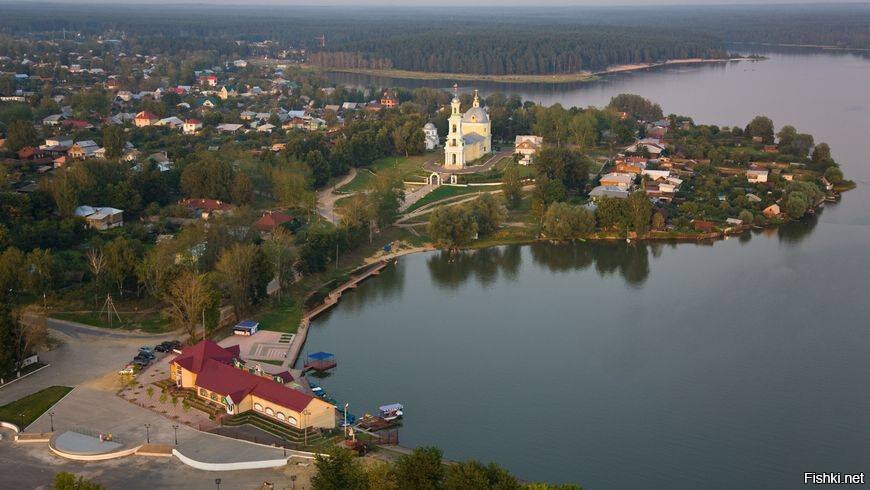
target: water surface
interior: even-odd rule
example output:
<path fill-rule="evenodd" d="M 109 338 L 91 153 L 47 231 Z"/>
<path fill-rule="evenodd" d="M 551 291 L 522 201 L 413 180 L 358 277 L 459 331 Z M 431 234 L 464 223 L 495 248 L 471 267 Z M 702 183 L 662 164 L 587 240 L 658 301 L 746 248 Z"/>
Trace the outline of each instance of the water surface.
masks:
<path fill-rule="evenodd" d="M 860 185 L 813 220 L 711 244 L 598 244 L 509 246 L 479 251 L 452 258 L 439 252 L 410 256 L 343 298 L 339 305 L 313 324 L 307 349 L 336 352 L 340 368 L 321 385 L 358 415 L 395 400 L 406 405 L 407 417 L 399 436 L 403 445 L 438 444 L 451 459 L 496 460 L 527 480 L 574 481 L 588 488 L 792 488 L 802 484 L 804 471 L 870 472 L 870 393 L 866 388 L 870 368 L 869 297 L 870 195 L 867 191 L 870 124 L 870 61 L 852 54 L 771 53 L 767 62 L 672 68 L 622 75 L 601 83 L 550 87 L 512 86 L 525 97 L 545 103 L 603 106 L 612 95 L 631 91 L 658 101 L 667 112 L 692 115 L 699 122 L 743 125 L 757 114 L 768 114 L 777 125 L 791 124 L 829 143 L 847 175 Z"/>

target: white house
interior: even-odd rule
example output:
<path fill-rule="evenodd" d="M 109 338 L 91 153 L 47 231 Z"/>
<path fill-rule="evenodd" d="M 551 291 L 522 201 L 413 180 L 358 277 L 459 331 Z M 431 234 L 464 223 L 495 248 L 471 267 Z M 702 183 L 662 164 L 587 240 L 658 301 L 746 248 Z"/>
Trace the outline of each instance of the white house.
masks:
<path fill-rule="evenodd" d="M 746 174 L 748 182 L 753 183 L 764 183 L 768 181 L 768 170 L 747 170 Z"/>
<path fill-rule="evenodd" d="M 439 142 L 439 138 L 438 134 L 437 129 L 433 123 L 427 122 L 423 127 L 425 146 L 426 150 L 429 151 L 434 150 L 438 146 Z"/>
<path fill-rule="evenodd" d="M 534 155 L 540 148 L 543 144 L 543 137 L 534 135 L 517 135 L 515 139 L 515 154 L 523 155 L 522 159 L 519 163 L 526 165 L 530 164 Z"/>

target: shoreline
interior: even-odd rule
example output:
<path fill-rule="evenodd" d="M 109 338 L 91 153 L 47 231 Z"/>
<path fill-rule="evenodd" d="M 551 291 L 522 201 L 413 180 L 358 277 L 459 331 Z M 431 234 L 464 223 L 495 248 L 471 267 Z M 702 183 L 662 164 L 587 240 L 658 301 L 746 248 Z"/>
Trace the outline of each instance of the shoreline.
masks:
<path fill-rule="evenodd" d="M 716 63 L 724 63 L 740 61 L 762 61 L 764 57 L 733 57 L 731 58 L 693 58 L 666 60 L 661 62 L 643 63 L 623 65 L 615 65 L 600 71 L 585 71 L 573 73 L 550 75 L 525 75 L 521 74 L 511 75 L 466 74 L 458 73 L 430 72 L 393 69 L 339 68 L 329 68 L 312 65 L 300 65 L 304 68 L 314 69 L 326 73 L 347 73 L 380 77 L 404 79 L 409 80 L 447 80 L 470 81 L 486 81 L 502 83 L 542 83 L 557 84 L 595 81 L 602 76 L 618 73 L 637 71 L 665 66 Z"/>

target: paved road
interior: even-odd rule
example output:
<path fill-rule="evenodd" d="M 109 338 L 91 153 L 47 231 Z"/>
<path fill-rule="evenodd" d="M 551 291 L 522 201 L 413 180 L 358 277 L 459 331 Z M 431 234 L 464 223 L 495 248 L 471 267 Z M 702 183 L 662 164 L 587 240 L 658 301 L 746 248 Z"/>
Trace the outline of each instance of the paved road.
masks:
<path fill-rule="evenodd" d="M 424 165 L 424 169 L 431 172 L 458 174 L 470 174 L 488 171 L 499 161 L 503 158 L 511 156 L 513 154 L 513 150 L 503 150 L 494 154 L 484 163 L 480 165 L 470 166 L 461 169 L 453 170 L 447 170 L 436 162 L 429 162 Z"/>
<path fill-rule="evenodd" d="M 102 462 L 91 462 L 87 463 L 70 461 L 52 455 L 43 444 L 26 445 L 13 443 L 9 437 L 9 431 L 4 431 L 0 446 L 0 488 L 13 489 L 49 488 L 56 473 L 64 471 L 84 476 L 97 482 L 110 489 L 180 488 L 187 489 L 215 489 L 214 478 L 221 478 L 221 487 L 229 489 L 258 489 L 264 481 L 274 483 L 277 490 L 293 488 L 288 473 L 310 473 L 314 466 L 300 467 L 291 466 L 284 469 L 267 469 L 221 472 L 207 472 L 188 467 L 175 458 L 149 458 L 137 456 Z M 308 487 L 307 474 L 296 481 L 296 488 Z"/>
<path fill-rule="evenodd" d="M 319 214 L 329 221 L 334 223 L 338 220 L 335 214 L 335 202 L 339 199 L 353 195 L 353 193 L 344 194 L 342 195 L 334 194 L 335 190 L 351 182 L 357 176 L 357 169 L 352 167 L 347 175 L 340 180 L 331 187 L 322 190 L 318 192 L 316 197 L 317 201 L 317 210 Z"/>
<path fill-rule="evenodd" d="M 60 341 L 60 346 L 51 351 L 40 353 L 40 359 L 52 365 L 27 377 L 0 388 L 0 406 L 45 388 L 53 385 L 77 386 L 85 382 L 119 370 L 135 356 L 139 346 L 146 345 L 152 346 L 165 340 L 179 338 L 176 334 L 151 335 L 141 333 L 102 329 L 60 320 L 48 319 L 47 324 L 53 337 Z"/>

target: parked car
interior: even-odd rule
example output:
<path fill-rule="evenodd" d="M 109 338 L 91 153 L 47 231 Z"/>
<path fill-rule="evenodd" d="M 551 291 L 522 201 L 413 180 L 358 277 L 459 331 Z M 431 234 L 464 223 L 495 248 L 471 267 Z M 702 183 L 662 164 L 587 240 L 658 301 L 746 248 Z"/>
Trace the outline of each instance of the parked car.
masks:
<path fill-rule="evenodd" d="M 151 361 L 150 358 L 137 356 L 137 357 L 133 359 L 132 364 L 136 366 L 143 367 L 145 367 L 149 365 Z"/>
<path fill-rule="evenodd" d="M 137 366 L 133 363 L 129 363 L 121 370 L 119 370 L 119 374 L 122 375 L 131 375 L 135 374 Z"/>
<path fill-rule="evenodd" d="M 175 349 L 179 349 L 181 346 L 181 342 L 176 340 L 170 341 L 165 341 L 156 346 L 154 350 L 158 352 L 170 352 Z"/>
<path fill-rule="evenodd" d="M 149 358 L 149 359 L 153 359 L 156 357 L 153 350 L 149 347 L 140 347 L 139 350 L 139 355 L 143 355 Z"/>

